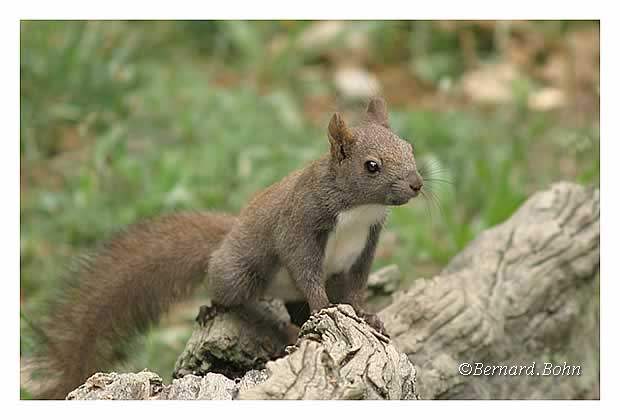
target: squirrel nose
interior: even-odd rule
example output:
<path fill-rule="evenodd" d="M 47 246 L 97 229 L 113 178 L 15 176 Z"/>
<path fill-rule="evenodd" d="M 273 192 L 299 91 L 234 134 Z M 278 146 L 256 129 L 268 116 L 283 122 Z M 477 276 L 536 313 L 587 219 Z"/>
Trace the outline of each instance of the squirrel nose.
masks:
<path fill-rule="evenodd" d="M 416 172 L 411 176 L 409 181 L 409 185 L 411 189 L 415 194 L 419 193 L 423 186 L 423 182 L 422 179 L 418 173 Z"/>

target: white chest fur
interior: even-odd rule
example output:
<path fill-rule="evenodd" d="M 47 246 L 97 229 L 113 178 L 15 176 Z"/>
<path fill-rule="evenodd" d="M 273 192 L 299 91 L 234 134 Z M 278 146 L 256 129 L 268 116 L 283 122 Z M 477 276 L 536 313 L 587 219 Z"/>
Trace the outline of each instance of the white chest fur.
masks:
<path fill-rule="evenodd" d="M 363 205 L 340 213 L 337 217 L 337 221 L 334 228 L 330 233 L 327 240 L 324 257 L 324 272 L 326 275 L 348 271 L 358 258 L 366 246 L 370 226 L 383 220 L 386 212 L 386 207 L 381 205 Z"/>
<path fill-rule="evenodd" d="M 363 205 L 340 213 L 337 217 L 336 223 L 333 229 L 329 234 L 325 248 L 323 265 L 324 275 L 323 282 L 331 274 L 347 272 L 357 260 L 363 251 L 367 242 L 370 226 L 382 221 L 386 214 L 386 207 L 381 205 Z M 282 299 L 286 301 L 303 300 L 304 297 L 289 276 L 286 269 L 282 267 L 278 271 L 266 290 L 265 295 Z"/>

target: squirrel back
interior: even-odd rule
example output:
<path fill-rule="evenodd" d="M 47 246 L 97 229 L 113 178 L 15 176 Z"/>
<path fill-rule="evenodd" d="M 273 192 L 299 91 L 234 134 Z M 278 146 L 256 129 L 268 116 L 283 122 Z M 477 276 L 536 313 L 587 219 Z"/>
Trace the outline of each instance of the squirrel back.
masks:
<path fill-rule="evenodd" d="M 189 295 L 204 279 L 210 256 L 235 223 L 236 218 L 227 214 L 204 212 L 187 212 L 167 215 L 137 223 L 112 237 L 94 253 L 81 259 L 77 267 L 65 281 L 56 300 L 52 302 L 51 314 L 42 325 L 44 343 L 41 356 L 36 359 L 35 366 L 44 373 L 44 381 L 37 396 L 46 399 L 64 399 L 67 394 L 82 383 L 95 371 L 109 368 L 121 355 L 121 345 L 156 322 L 171 304 Z"/>

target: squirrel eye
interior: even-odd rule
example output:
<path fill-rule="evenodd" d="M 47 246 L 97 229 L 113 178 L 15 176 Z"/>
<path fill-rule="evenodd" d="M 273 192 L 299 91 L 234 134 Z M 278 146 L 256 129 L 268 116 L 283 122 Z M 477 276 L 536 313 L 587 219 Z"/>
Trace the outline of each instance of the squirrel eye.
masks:
<path fill-rule="evenodd" d="M 365 163 L 365 165 L 367 170 L 371 173 L 375 173 L 379 171 L 380 167 L 379 163 L 375 162 L 377 161 L 370 160 Z"/>

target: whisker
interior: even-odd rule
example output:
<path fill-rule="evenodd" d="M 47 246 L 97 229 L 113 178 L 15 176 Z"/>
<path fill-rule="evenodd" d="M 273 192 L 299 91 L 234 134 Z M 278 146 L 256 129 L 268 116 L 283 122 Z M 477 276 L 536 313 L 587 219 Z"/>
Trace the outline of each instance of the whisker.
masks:
<path fill-rule="evenodd" d="M 442 192 L 447 188 L 452 190 L 454 183 L 450 170 L 443 165 L 439 159 L 432 155 L 429 155 L 419 159 L 418 170 L 424 182 L 424 186 L 421 192 L 432 220 L 435 212 L 434 208 L 438 209 L 441 220 L 446 220 L 446 215 L 439 197 L 444 194 L 437 194 Z"/>
<path fill-rule="evenodd" d="M 432 176 L 446 173 L 448 172 L 446 168 L 440 168 L 442 167 L 436 168 L 430 168 L 418 167 L 418 171 L 423 175 Z"/>
<path fill-rule="evenodd" d="M 451 185 L 455 185 L 453 181 L 449 179 L 437 178 L 428 178 L 423 177 L 423 180 L 426 181 L 434 182 L 443 183 Z"/>
<path fill-rule="evenodd" d="M 432 188 L 426 188 L 425 194 L 424 195 L 439 211 L 442 218 L 444 218 L 445 214 L 440 200 L 438 196 Z"/>
<path fill-rule="evenodd" d="M 443 166 L 438 159 L 430 157 L 431 158 L 422 159 L 418 166 L 418 170 L 423 178 L 430 178 L 438 176 L 442 176 L 449 173 L 448 169 Z"/>
<path fill-rule="evenodd" d="M 431 207 L 430 200 L 425 191 L 424 190 L 420 190 L 420 192 L 423 198 L 424 198 L 425 208 L 428 215 L 432 222 L 434 221 L 433 217 L 433 213 Z"/>
<path fill-rule="evenodd" d="M 418 166 L 418 170 L 425 173 L 430 174 L 446 172 L 448 172 L 448 169 L 438 164 L 435 166 L 430 166 L 423 163 L 422 164 Z"/>

